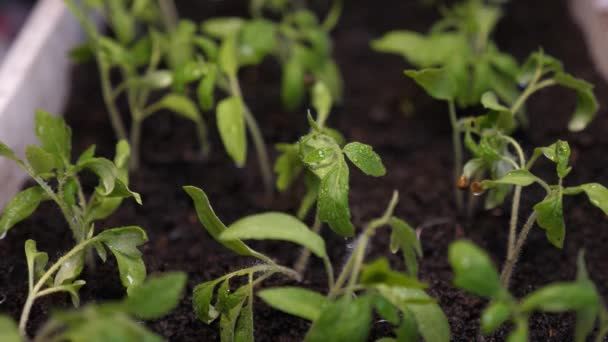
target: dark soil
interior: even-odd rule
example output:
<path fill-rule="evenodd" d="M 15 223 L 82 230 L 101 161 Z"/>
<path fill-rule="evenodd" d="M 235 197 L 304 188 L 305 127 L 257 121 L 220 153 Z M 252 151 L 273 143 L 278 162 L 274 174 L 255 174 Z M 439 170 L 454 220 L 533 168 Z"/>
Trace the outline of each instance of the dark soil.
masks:
<path fill-rule="evenodd" d="M 425 226 L 421 237 L 425 252 L 420 274 L 448 316 L 455 341 L 471 341 L 477 339 L 479 314 L 486 302 L 451 287 L 451 271 L 446 259 L 447 247 L 455 238 L 469 238 L 487 249 L 498 264 L 504 260 L 509 208 L 479 213 L 470 226 L 457 217 L 452 197 L 450 131 L 445 105 L 433 101 L 401 73 L 406 66 L 401 58 L 371 52 L 368 41 L 393 28 L 425 31 L 437 16 L 435 11 L 412 0 L 387 0 L 371 6 L 368 0 L 350 0 L 335 35 L 335 54 L 345 77 L 345 102 L 331 116 L 329 123 L 343 132 L 347 138 L 372 144 L 385 161 L 389 174 L 377 180 L 352 171 L 350 202 L 354 223 L 359 227 L 382 212 L 394 188 L 402 195 L 396 213 L 414 225 Z M 213 153 L 207 162 L 193 159 L 197 147 L 194 130 L 189 123 L 168 114 L 156 115 L 144 124 L 143 168 L 132 176 L 132 188 L 143 194 L 143 207 L 127 200 L 119 211 L 99 228 L 139 224 L 147 230 L 150 240 L 142 249 L 150 273 L 181 269 L 189 274 L 187 293 L 180 306 L 164 319 L 148 323 L 151 329 L 172 341 L 218 341 L 217 325 L 207 326 L 195 319 L 191 305 L 191 292 L 195 285 L 254 262 L 231 253 L 211 239 L 197 221 L 190 200 L 180 187 L 184 185 L 196 185 L 206 190 L 217 212 L 226 223 L 249 214 L 268 210 L 295 211 L 302 188 L 290 194 L 277 194 L 273 201 L 265 201 L 252 148 L 246 169 L 237 169 L 223 151 L 216 133 L 212 135 Z M 511 284 L 515 294 L 520 297 L 549 282 L 574 279 L 576 268 L 576 254 L 584 248 L 589 270 L 603 296 L 608 299 L 608 218 L 581 198 L 568 199 L 564 205 L 568 234 L 563 251 L 549 245 L 542 230 L 534 228 Z M 593 68 L 580 33 L 569 16 L 565 0 L 511 1 L 495 36 L 499 46 L 522 61 L 528 53 L 542 45 L 545 51 L 562 60 L 570 72 L 595 84 L 602 108 L 608 108 L 607 86 Z M 573 135 L 565 128 L 575 100 L 571 92 L 551 88 L 534 97 L 529 108 L 530 128 L 519 136 L 529 151 L 534 146 L 551 144 L 557 137 L 571 141 L 574 170 L 567 180 L 569 185 L 593 181 L 608 185 L 608 118 L 604 109 L 588 130 Z M 59 212 L 52 204 L 43 204 L 35 215 L 12 230 L 0 244 L 0 311 L 17 318 L 26 296 L 27 280 L 23 244 L 30 237 L 54 259 L 71 246 L 72 239 Z M 245 70 L 242 74 L 246 97 L 261 125 L 270 151 L 276 142 L 291 142 L 307 130 L 304 109 L 291 114 L 282 110 L 278 100 L 280 72 L 271 60 L 259 68 Z M 113 156 L 113 135 L 103 106 L 94 65 L 74 68 L 74 92 L 65 115 L 74 132 L 76 154 L 95 143 L 101 155 Z M 259 301 L 255 311 L 256 337 L 259 341 L 300 341 L 309 326 L 307 322 L 273 311 Z M 84 274 L 87 285 L 80 291 L 84 302 L 121 298 L 124 294 L 112 261 Z M 539 314 L 531 318 L 531 341 L 567 341 L 572 339 L 574 316 Z M 181 2 L 190 7 L 184 13 L 207 16 L 243 14 L 243 1 Z M 36 303 L 29 328 L 33 332 L 48 316 L 50 308 L 69 307 L 69 299 L 56 296 Z M 264 243 L 254 245 L 288 265 L 295 260 L 298 251 L 290 244 Z M 326 231 L 331 258 L 339 266 L 348 254 L 348 242 Z M 325 281 L 320 262 L 314 261 L 302 285 L 322 291 Z M 370 257 L 386 254 L 387 235 L 380 233 L 370 251 Z M 523 197 L 522 222 L 537 196 Z M 553 167 L 547 163 L 540 165 L 541 174 L 552 175 Z M 486 341 L 503 341 L 507 332 L 503 330 Z M 267 284 L 285 284 L 287 280 L 277 277 Z M 209 114 L 212 128 L 216 124 Z"/>

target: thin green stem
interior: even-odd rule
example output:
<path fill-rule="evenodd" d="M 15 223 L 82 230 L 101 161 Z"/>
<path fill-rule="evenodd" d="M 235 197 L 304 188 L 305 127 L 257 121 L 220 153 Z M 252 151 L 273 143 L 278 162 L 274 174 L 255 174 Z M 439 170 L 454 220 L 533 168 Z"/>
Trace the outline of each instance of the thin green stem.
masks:
<path fill-rule="evenodd" d="M 62 265 L 73 256 L 86 248 L 90 244 L 96 241 L 96 238 L 92 238 L 81 242 L 64 255 L 43 274 L 31 291 L 29 291 L 19 322 L 19 329 L 23 338 L 27 340 L 26 326 L 34 302 L 42 288 L 54 273 L 57 272 Z"/>
<path fill-rule="evenodd" d="M 131 150 L 134 152 L 131 154 L 130 165 L 130 169 L 133 171 L 138 169 L 140 164 L 140 153 L 141 135 L 141 131 L 142 121 L 134 115 L 133 118 L 131 130 L 130 135 L 130 140 Z"/>
<path fill-rule="evenodd" d="M 517 230 L 517 225 L 522 188 L 521 186 L 516 186 L 514 191 L 510 222 L 509 231 L 508 243 L 507 260 L 511 256 L 515 247 Z"/>
<path fill-rule="evenodd" d="M 295 263 L 293 269 L 297 272 L 302 275 L 306 268 L 308 264 L 309 259 L 311 255 L 311 251 L 306 248 L 302 248 L 301 253 L 299 257 Z M 322 224 L 317 214 L 315 218 L 312 229 L 311 229 L 314 233 L 318 234 L 322 228 Z"/>
<path fill-rule="evenodd" d="M 114 91 L 110 80 L 109 69 L 101 59 L 100 57 L 97 57 L 97 63 L 99 68 L 102 91 L 102 96 L 110 116 L 110 120 L 117 138 L 118 139 L 127 139 L 127 133 L 119 111 L 114 101 Z"/>
<path fill-rule="evenodd" d="M 533 227 L 536 220 L 537 216 L 536 212 L 533 212 L 529 217 L 523 227 L 517 239 L 517 241 L 512 251 L 506 261 L 501 274 L 501 282 L 504 288 L 508 289 L 511 278 L 515 267 L 524 244 L 532 227 Z"/>
<path fill-rule="evenodd" d="M 327 16 L 322 23 L 322 27 L 324 31 L 329 32 L 334 29 L 338 22 L 342 12 L 343 6 L 343 0 L 334 0 L 331 8 Z"/>
<path fill-rule="evenodd" d="M 244 118 L 255 147 L 257 155 L 265 190 L 267 194 L 271 194 L 273 187 L 273 179 L 269 157 L 266 150 L 266 145 L 262 134 L 257 122 L 249 108 L 244 102 L 241 89 L 238 80 L 235 75 L 229 76 L 230 90 L 231 94 L 241 99 L 244 110 Z"/>
<path fill-rule="evenodd" d="M 456 113 L 454 101 L 450 100 L 448 103 L 450 120 L 452 128 L 452 139 L 454 158 L 453 180 L 455 185 L 462 171 L 463 167 L 463 154 L 461 136 L 461 132 L 460 127 Z M 463 208 L 463 201 L 464 201 L 462 192 L 454 186 L 454 191 L 457 208 L 460 213 Z"/>

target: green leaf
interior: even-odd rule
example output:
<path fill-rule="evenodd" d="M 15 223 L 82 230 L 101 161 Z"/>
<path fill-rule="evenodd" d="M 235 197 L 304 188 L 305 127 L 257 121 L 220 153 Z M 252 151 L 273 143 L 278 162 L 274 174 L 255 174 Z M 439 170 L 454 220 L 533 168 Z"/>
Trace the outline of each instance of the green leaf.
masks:
<path fill-rule="evenodd" d="M 587 340 L 587 336 L 590 335 L 593 330 L 602 306 L 600 297 L 595 286 L 589 277 L 585 264 L 584 253 L 582 250 L 578 255 L 577 260 L 577 272 L 576 283 L 582 286 L 588 286 L 590 290 L 594 292 L 596 296 L 596 305 L 593 305 L 577 310 L 576 316 L 575 337 L 575 342 L 583 342 Z"/>
<path fill-rule="evenodd" d="M 240 240 L 230 241 L 224 241 L 219 238 L 221 233 L 227 230 L 226 226 L 221 221 L 214 212 L 211 206 L 208 198 L 204 191 L 198 188 L 191 186 L 185 186 L 184 189 L 194 202 L 196 212 L 200 221 L 203 226 L 212 237 L 223 245 L 237 254 L 245 256 L 250 256 L 265 260 L 268 258 L 250 248 Z"/>
<path fill-rule="evenodd" d="M 241 45 L 239 49 L 240 54 L 239 56 L 242 64 L 257 64 L 261 62 L 266 55 L 272 52 L 275 48 L 277 40 L 275 37 L 276 32 L 275 25 L 272 21 L 261 19 L 253 19 L 246 22 L 242 27 L 240 34 L 240 41 Z"/>
<path fill-rule="evenodd" d="M 67 284 L 59 285 L 55 285 L 52 289 L 57 292 L 67 292 L 70 296 L 73 306 L 77 308 L 80 306 L 80 301 L 79 292 L 80 288 L 84 286 L 87 283 L 83 280 L 76 280 L 71 283 Z"/>
<path fill-rule="evenodd" d="M 219 49 L 218 56 L 218 60 L 221 70 L 230 76 L 233 77 L 236 77 L 239 65 L 238 61 L 237 48 L 236 36 L 232 35 L 226 38 L 222 43 Z"/>
<path fill-rule="evenodd" d="M 425 341 L 440 342 L 446 342 L 450 341 L 450 328 L 447 319 L 445 315 L 437 303 L 422 290 L 409 288 L 380 285 L 376 287 L 381 295 L 403 312 L 409 311 L 414 315 L 418 330 Z"/>
<path fill-rule="evenodd" d="M 299 155 L 299 145 L 297 144 L 278 144 L 276 147 L 281 153 L 276 160 L 274 167 L 274 171 L 277 175 L 276 186 L 279 191 L 283 192 L 289 187 L 301 172 L 303 167 Z"/>
<path fill-rule="evenodd" d="M 253 239 L 258 240 L 279 240 L 292 242 L 307 248 L 320 258 L 326 258 L 325 242 L 321 236 L 309 229 L 306 225 L 296 218 L 290 215 L 278 212 L 270 212 L 245 217 L 231 224 L 228 228 L 220 234 L 219 239 L 226 241 L 233 241 Z"/>
<path fill-rule="evenodd" d="M 483 312 L 480 320 L 481 322 L 481 328 L 482 332 L 486 335 L 490 334 L 496 330 L 506 322 L 510 317 L 512 313 L 512 310 L 510 306 L 502 301 L 497 301 L 491 303 Z"/>
<path fill-rule="evenodd" d="M 517 169 L 519 170 L 514 170 L 507 173 L 502 177 L 496 180 L 486 180 L 482 181 L 482 187 L 485 189 L 489 189 L 495 187 L 500 184 L 507 184 L 521 186 L 528 186 L 537 181 L 537 177 L 527 170 L 523 169 Z"/>
<path fill-rule="evenodd" d="M 258 296 L 266 303 L 273 308 L 286 313 L 311 321 L 316 321 L 320 316 L 324 308 L 329 304 L 329 300 L 321 294 L 307 289 L 296 287 L 278 287 L 263 290 L 258 292 Z"/>
<path fill-rule="evenodd" d="M 51 172 L 56 166 L 56 160 L 53 155 L 47 152 L 41 148 L 37 146 L 27 146 L 25 154 L 29 164 L 32 168 L 36 175 L 40 175 Z"/>
<path fill-rule="evenodd" d="M 372 312 L 370 299 L 366 295 L 355 299 L 346 298 L 342 298 L 335 302 L 326 305 L 319 316 L 315 321 L 305 337 L 304 341 L 309 342 L 322 342 L 330 340 L 333 342 L 349 342 L 366 341 L 369 334 L 370 327 L 372 320 Z"/>
<path fill-rule="evenodd" d="M 0 235 L 2 235 L 15 225 L 30 216 L 37 208 L 43 200 L 47 200 L 45 192 L 40 186 L 34 186 L 22 191 L 18 193 L 9 201 L 4 210 L 4 212 L 0 220 Z"/>
<path fill-rule="evenodd" d="M 44 273 L 44 270 L 48 262 L 48 253 L 37 251 L 36 241 L 30 239 L 25 242 L 25 251 L 27 263 L 29 277 L 28 282 L 32 288 L 37 281 L 40 275 Z"/>
<path fill-rule="evenodd" d="M 285 106 L 287 110 L 292 111 L 296 109 L 302 102 L 304 97 L 304 81 L 305 71 L 304 67 L 298 59 L 292 56 L 283 66 L 281 88 L 281 97 L 283 105 Z"/>
<path fill-rule="evenodd" d="M 59 164 L 65 166 L 69 164 L 71 152 L 71 130 L 62 118 L 54 116 L 46 112 L 40 110 L 36 112 L 35 122 L 36 120 L 36 134 L 40 141 L 43 149 L 54 156 Z"/>
<path fill-rule="evenodd" d="M 565 188 L 563 191 L 563 194 L 568 195 L 574 195 L 583 192 L 588 196 L 590 203 L 599 208 L 603 211 L 605 215 L 608 215 L 608 189 L 602 185 L 598 183 L 589 183 L 578 186 Z"/>
<path fill-rule="evenodd" d="M 481 103 L 484 107 L 485 108 L 497 111 L 509 111 L 509 108 L 505 107 L 504 105 L 500 104 L 498 99 L 496 95 L 494 93 L 490 92 L 486 92 L 482 95 L 481 99 Z"/>
<path fill-rule="evenodd" d="M 218 105 L 216 114 L 217 118 L 217 126 L 225 148 L 227 152 L 237 165 L 238 167 L 242 167 L 246 163 L 247 146 L 246 133 L 244 117 L 244 110 L 242 100 L 238 97 L 234 96 L 222 100 Z"/>
<path fill-rule="evenodd" d="M 115 187 L 118 176 L 118 171 L 115 165 L 110 160 L 103 158 L 91 158 L 84 161 L 84 163 L 77 165 L 81 169 L 87 169 L 93 172 L 99 177 L 100 181 L 100 187 L 98 187 L 98 191 L 102 196 L 106 196 L 110 195 L 113 191 Z"/>
<path fill-rule="evenodd" d="M 172 72 L 167 70 L 156 70 L 146 74 L 136 82 L 145 88 L 153 90 L 162 89 L 169 87 L 174 81 Z"/>
<path fill-rule="evenodd" d="M 2 142 L 0 142 L 0 156 L 5 157 L 11 160 L 15 161 L 19 161 L 19 158 L 17 158 L 12 149 L 10 149 L 7 145 Z"/>
<path fill-rule="evenodd" d="M 317 114 L 318 121 L 321 123 L 324 123 L 329 115 L 332 105 L 332 96 L 330 91 L 326 84 L 321 81 L 317 81 L 312 89 L 312 102 Z"/>
<path fill-rule="evenodd" d="M 455 286 L 466 290 L 483 297 L 494 298 L 503 291 L 498 274 L 494 265 L 487 254 L 481 249 L 471 242 L 464 240 L 454 242 L 450 245 L 448 253 L 448 259 L 454 273 L 454 281 Z"/>
<path fill-rule="evenodd" d="M 80 155 L 76 163 L 76 165 L 80 165 L 84 163 L 90 159 L 94 158 L 96 150 L 96 145 L 91 145 Z"/>
<path fill-rule="evenodd" d="M 386 174 L 386 170 L 379 155 L 374 152 L 372 146 L 357 142 L 353 142 L 346 145 L 343 149 L 344 152 L 351 162 L 357 166 L 363 172 L 368 175 L 376 177 L 384 176 Z"/>
<path fill-rule="evenodd" d="M 236 35 L 241 29 L 245 22 L 242 18 L 234 17 L 218 17 L 206 20 L 201 24 L 202 31 L 216 38 L 223 39 L 230 36 Z"/>
<path fill-rule="evenodd" d="M 317 212 L 320 220 L 329 224 L 330 228 L 338 234 L 347 237 L 354 235 L 354 227 L 350 221 L 350 212 L 348 204 L 349 180 L 349 172 L 348 167 L 345 162 L 341 161 L 334 166 L 325 177 L 321 180 L 318 198 Z"/>
<path fill-rule="evenodd" d="M 108 0 L 107 2 L 108 17 L 110 25 L 121 43 L 126 44 L 132 41 L 135 36 L 135 24 L 136 26 L 135 18 L 131 15 L 127 9 L 127 4 L 122 0 Z"/>
<path fill-rule="evenodd" d="M 202 78 L 197 88 L 197 98 L 200 106 L 204 111 L 208 111 L 212 109 L 214 104 L 214 92 L 217 75 L 214 67 L 207 75 Z"/>
<path fill-rule="evenodd" d="M 551 72 L 558 73 L 563 70 L 563 66 L 561 62 L 555 58 L 546 54 L 541 50 L 531 54 L 523 65 L 518 76 L 518 83 L 525 85 L 529 83 L 538 68 L 542 68 L 544 72 Z"/>
<path fill-rule="evenodd" d="M 137 247 L 148 241 L 147 235 L 143 229 L 134 226 L 109 229 L 102 232 L 97 235 L 96 239 L 103 242 L 110 250 L 115 257 L 118 264 L 121 282 L 130 294 L 131 290 L 143 283 L 146 277 L 146 268 L 140 252 Z"/>
<path fill-rule="evenodd" d="M 59 270 L 55 275 L 53 286 L 56 287 L 72 283 L 75 279 L 79 277 L 82 272 L 84 268 L 84 252 L 80 251 L 69 258 L 62 264 Z"/>
<path fill-rule="evenodd" d="M 234 342 L 254 342 L 254 334 L 253 311 L 252 303 L 247 303 L 241 310 L 240 314 L 237 321 L 235 329 Z"/>
<path fill-rule="evenodd" d="M 392 270 L 386 258 L 380 258 L 369 264 L 363 266 L 363 269 L 361 274 L 360 283 L 364 285 L 372 285 L 383 284 L 389 286 L 400 286 L 410 288 L 418 288 L 422 289 L 428 286 L 414 278 Z"/>
<path fill-rule="evenodd" d="M 436 99 L 449 101 L 455 98 L 457 90 L 456 86 L 446 69 L 430 69 L 416 70 L 406 70 L 405 74 L 425 89 L 426 92 L 431 96 Z"/>
<path fill-rule="evenodd" d="M 198 122 L 201 120 L 201 116 L 194 102 L 186 96 L 177 94 L 166 94 L 157 104 L 162 108 L 168 109 L 176 114 L 188 119 L 192 120 L 194 122 Z"/>
<path fill-rule="evenodd" d="M 142 319 L 147 320 L 159 319 L 174 309 L 178 304 L 182 296 L 186 283 L 187 277 L 185 273 L 181 272 L 170 272 L 157 277 L 153 277 L 131 291 L 129 297 L 124 301 L 128 312 Z"/>
<path fill-rule="evenodd" d="M 211 281 L 200 284 L 196 286 L 193 292 L 193 307 L 198 319 L 205 323 L 205 324 L 209 324 L 215 320 L 219 316 L 219 312 L 211 305 L 212 298 L 215 290 L 215 288 L 221 279 Z"/>
<path fill-rule="evenodd" d="M 0 315 L 0 340 L 6 342 L 21 342 L 23 341 L 20 335 L 19 330 L 16 323 L 9 317 L 5 315 Z"/>
<path fill-rule="evenodd" d="M 396 217 L 392 217 L 390 221 L 390 225 L 392 229 L 390 240 L 390 249 L 392 253 L 397 253 L 400 249 L 403 255 L 405 264 L 407 267 L 408 274 L 413 277 L 416 277 L 418 273 L 418 258 L 423 256 L 421 243 L 416 234 L 415 230 L 406 222 Z"/>
<path fill-rule="evenodd" d="M 534 206 L 534 210 L 537 214 L 537 222 L 540 227 L 546 230 L 546 234 L 547 238 L 552 244 L 558 248 L 562 248 L 565 237 L 565 225 L 563 217 L 563 212 L 562 195 L 561 194 L 553 194 Z"/>
<path fill-rule="evenodd" d="M 521 303 L 521 310 L 528 312 L 539 310 L 547 312 L 561 312 L 573 310 L 579 310 L 591 307 L 597 307 L 598 303 L 598 298 L 594 289 L 587 284 L 558 282 L 559 283 L 553 283 L 540 289 L 535 291 L 524 298 Z"/>
<path fill-rule="evenodd" d="M 328 59 L 319 66 L 312 71 L 314 76 L 317 80 L 326 84 L 333 98 L 334 102 L 338 103 L 342 103 L 343 93 L 343 79 L 339 68 L 337 64 L 334 60 Z"/>
<path fill-rule="evenodd" d="M 514 330 L 510 333 L 507 339 L 507 342 L 528 342 L 528 338 L 529 330 L 527 321 L 525 319 L 521 319 L 516 322 L 516 326 Z"/>
<path fill-rule="evenodd" d="M 593 120 L 599 108 L 598 102 L 593 92 L 593 85 L 581 79 L 576 78 L 566 73 L 560 72 L 554 76 L 554 80 L 561 85 L 575 90 L 577 94 L 577 103 L 575 111 L 568 127 L 570 131 L 580 131 L 586 128 L 589 123 Z"/>

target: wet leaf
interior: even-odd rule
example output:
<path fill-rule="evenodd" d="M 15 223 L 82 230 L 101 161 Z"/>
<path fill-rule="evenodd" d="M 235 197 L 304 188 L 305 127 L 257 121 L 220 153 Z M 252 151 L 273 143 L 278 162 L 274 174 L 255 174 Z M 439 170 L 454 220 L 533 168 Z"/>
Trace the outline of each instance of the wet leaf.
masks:
<path fill-rule="evenodd" d="M 464 240 L 454 242 L 449 246 L 448 259 L 454 273 L 454 278 L 453 283 L 458 287 L 466 290 L 483 297 L 492 298 L 498 296 L 502 291 L 499 276 L 493 263 L 487 254 L 482 250 L 471 242 Z"/>
<path fill-rule="evenodd" d="M 512 171 L 508 172 L 502 177 L 498 179 L 494 180 L 486 180 L 482 181 L 482 187 L 485 189 L 489 189 L 494 187 L 500 184 L 507 184 L 521 186 L 528 186 L 534 183 L 538 179 L 532 173 L 524 169 L 519 169 Z"/>
<path fill-rule="evenodd" d="M 537 214 L 537 222 L 540 227 L 546 230 L 546 234 L 547 238 L 552 244 L 558 248 L 562 248 L 565 237 L 565 225 L 563 217 L 563 212 L 562 195 L 561 194 L 553 194 L 534 206 L 534 210 Z"/>
<path fill-rule="evenodd" d="M 372 146 L 357 142 L 353 142 L 346 145 L 343 149 L 344 152 L 351 162 L 357 166 L 362 171 L 366 174 L 371 176 L 378 177 L 382 176 L 386 174 L 386 170 L 379 155 L 373 150 Z"/>
<path fill-rule="evenodd" d="M 320 220 L 329 224 L 330 228 L 338 234 L 346 237 L 354 235 L 354 227 L 350 221 L 350 212 L 348 204 L 349 180 L 349 171 L 345 162 L 338 162 L 329 172 L 325 177 L 321 179 L 320 188 L 318 198 L 317 212 Z"/>
<path fill-rule="evenodd" d="M 396 253 L 401 249 L 404 259 L 404 261 L 407 267 L 408 274 L 413 277 L 416 277 L 418 273 L 418 258 L 422 257 L 422 247 L 414 229 L 406 222 L 394 216 L 390 221 L 390 225 L 392 229 L 390 241 L 390 249 L 392 253 Z"/>
<path fill-rule="evenodd" d="M 577 94 L 577 103 L 575 111 L 572 118 L 569 123 L 568 127 L 570 131 L 580 131 L 586 128 L 596 115 L 599 108 L 598 102 L 593 92 L 593 85 L 581 79 L 576 78 L 567 73 L 559 72 L 554 77 L 556 82 L 561 85 L 575 90 Z"/>
<path fill-rule="evenodd" d="M 602 185 L 598 183 L 588 183 L 579 186 L 566 188 L 563 190 L 563 194 L 568 195 L 574 195 L 583 192 L 587 195 L 590 202 L 595 206 L 599 208 L 603 211 L 605 215 L 608 215 L 608 189 Z"/>

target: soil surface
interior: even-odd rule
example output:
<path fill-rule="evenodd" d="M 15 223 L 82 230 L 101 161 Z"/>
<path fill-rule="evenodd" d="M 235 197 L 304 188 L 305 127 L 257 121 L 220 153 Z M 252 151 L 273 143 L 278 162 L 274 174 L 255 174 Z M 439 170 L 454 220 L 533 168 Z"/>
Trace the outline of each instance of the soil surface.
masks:
<path fill-rule="evenodd" d="M 385 0 L 372 7 L 366 0 L 352 0 L 347 3 L 342 20 L 335 31 L 335 55 L 345 78 L 345 102 L 332 113 L 329 123 L 343 132 L 348 139 L 372 144 L 387 165 L 388 175 L 379 179 L 367 177 L 356 171 L 352 171 L 350 199 L 353 223 L 359 227 L 382 213 L 394 189 L 399 190 L 401 199 L 395 213 L 421 229 L 424 254 L 419 275 L 448 316 L 455 342 L 478 340 L 479 315 L 486 303 L 451 287 L 452 275 L 446 257 L 448 244 L 456 238 L 469 238 L 488 250 L 497 263 L 503 263 L 507 233 L 509 206 L 489 212 L 479 212 L 470 224 L 457 217 L 452 194 L 450 129 L 445 105 L 432 100 L 401 73 L 408 65 L 399 57 L 371 52 L 368 41 L 392 29 L 426 30 L 437 17 L 436 10 L 413 0 Z M 254 262 L 250 259 L 238 257 L 216 243 L 198 223 L 192 205 L 181 186 L 196 185 L 206 190 L 218 215 L 227 223 L 249 214 L 270 210 L 295 212 L 302 189 L 301 183 L 293 193 L 277 194 L 271 202 L 265 200 L 254 152 L 251 148 L 246 168 L 236 169 L 223 150 L 216 132 L 212 133 L 212 154 L 206 162 L 195 158 L 197 146 L 194 128 L 187 122 L 164 112 L 149 119 L 144 125 L 143 168 L 132 176 L 132 188 L 144 197 L 143 207 L 127 200 L 114 216 L 96 227 L 139 225 L 148 231 L 150 241 L 142 248 L 149 273 L 181 269 L 189 274 L 187 292 L 179 307 L 165 318 L 146 324 L 170 341 L 219 341 L 217 325 L 208 326 L 196 320 L 191 305 L 191 290 L 200 283 Z M 550 282 L 575 278 L 577 252 L 585 248 L 588 269 L 604 298 L 608 296 L 608 218 L 580 197 L 566 199 L 564 206 L 568 235 L 562 251 L 549 245 L 541 229 L 533 229 L 512 282 L 513 292 L 520 297 Z M 521 60 L 541 45 L 546 52 L 562 60 L 568 71 L 595 84 L 602 108 L 608 107 L 608 88 L 591 65 L 581 34 L 568 14 L 566 1 L 547 0 L 517 1 L 509 3 L 496 35 L 498 45 Z M 565 129 L 576 98 L 572 92 L 550 88 L 534 97 L 529 106 L 530 128 L 518 136 L 529 153 L 534 146 L 547 145 L 559 138 L 568 140 L 572 146 L 574 171 L 567 179 L 568 185 L 594 181 L 608 185 L 608 118 L 605 108 L 585 132 L 573 134 Z M 54 260 L 73 244 L 70 234 L 56 206 L 45 202 L 33 216 L 16 227 L 0 242 L 0 311 L 17 318 L 26 297 L 27 277 L 23 244 L 30 237 Z M 246 100 L 260 122 L 270 151 L 277 142 L 291 142 L 307 131 L 304 108 L 289 114 L 279 104 L 280 69 L 270 60 L 258 68 L 245 69 L 241 74 Z M 74 154 L 80 153 L 91 144 L 97 144 L 99 155 L 113 156 L 113 134 L 105 113 L 95 67 L 90 65 L 74 68 L 73 94 L 65 115 L 74 132 Z M 276 312 L 258 301 L 254 315 L 257 341 L 300 341 L 310 324 L 302 320 Z M 83 274 L 87 284 L 80 292 L 83 302 L 122 298 L 124 292 L 111 260 Z M 531 317 L 531 341 L 567 341 L 572 339 L 574 316 L 538 314 Z M 181 13 L 200 15 L 194 19 L 220 15 L 245 15 L 244 1 L 180 2 L 189 7 Z M 28 330 L 32 332 L 47 318 L 51 309 L 71 306 L 67 297 L 55 296 L 36 302 Z M 297 256 L 297 249 L 290 244 L 260 243 L 253 245 L 289 266 Z M 331 258 L 338 268 L 348 255 L 350 242 L 325 231 Z M 325 279 L 321 263 L 313 261 L 302 285 L 324 291 Z M 387 234 L 379 234 L 370 250 L 369 259 L 387 253 Z M 539 194 L 533 191 L 523 198 L 521 221 L 525 220 Z M 553 165 L 539 163 L 540 175 L 553 175 Z M 483 341 L 503 341 L 508 330 L 504 329 Z M 275 276 L 266 285 L 287 284 L 287 280 Z M 376 338 L 385 328 L 379 322 L 372 333 Z M 211 127 L 216 127 L 212 114 L 206 113 Z M 399 257 L 390 258 L 400 268 Z"/>

